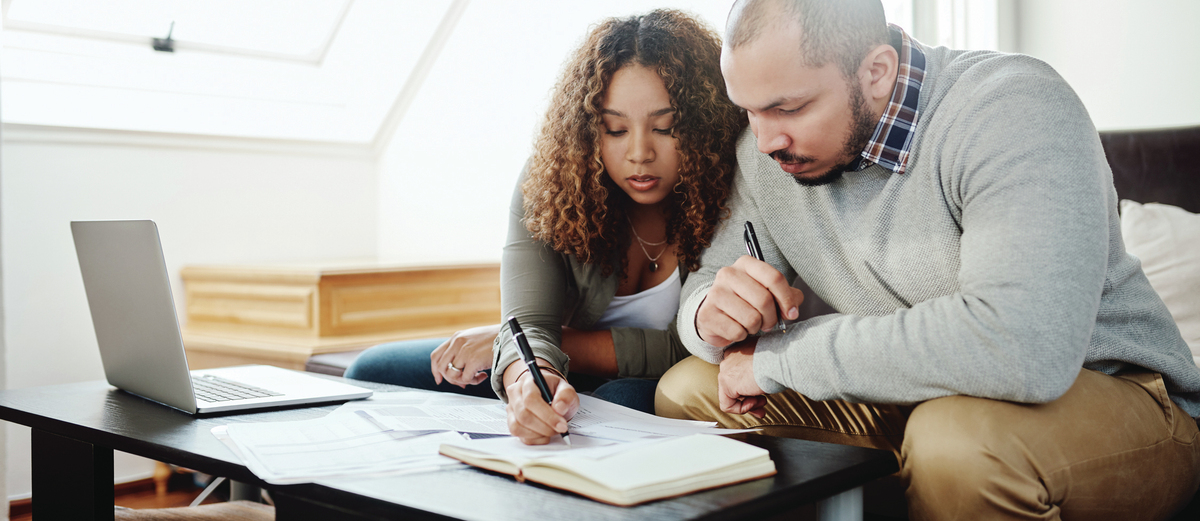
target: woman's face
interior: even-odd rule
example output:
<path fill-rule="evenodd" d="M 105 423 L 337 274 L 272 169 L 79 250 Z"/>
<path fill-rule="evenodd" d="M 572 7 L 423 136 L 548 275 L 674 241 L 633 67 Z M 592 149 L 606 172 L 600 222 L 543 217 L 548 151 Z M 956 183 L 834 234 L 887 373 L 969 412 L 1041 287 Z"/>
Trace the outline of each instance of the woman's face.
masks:
<path fill-rule="evenodd" d="M 653 205 L 660 203 L 669 196 L 680 179 L 679 170 L 680 158 L 676 140 L 672 135 L 676 114 L 662 80 L 656 73 L 640 65 L 628 65 L 615 72 L 602 103 L 603 133 L 601 137 L 601 157 L 608 175 L 632 200 L 640 204 Z"/>

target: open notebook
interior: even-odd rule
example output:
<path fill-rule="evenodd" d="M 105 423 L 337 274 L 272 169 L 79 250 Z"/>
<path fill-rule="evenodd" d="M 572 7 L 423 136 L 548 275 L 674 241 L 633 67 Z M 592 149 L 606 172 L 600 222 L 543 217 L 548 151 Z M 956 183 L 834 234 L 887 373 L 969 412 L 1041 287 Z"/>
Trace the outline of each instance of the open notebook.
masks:
<path fill-rule="evenodd" d="M 545 456 L 533 456 L 519 447 L 506 448 L 505 442 L 521 443 L 514 438 L 443 444 L 439 453 L 478 467 L 514 476 L 521 481 L 527 480 L 577 493 L 595 500 L 619 506 L 629 506 L 649 501 L 688 494 L 698 491 L 771 476 L 777 472 L 767 450 L 721 436 L 706 434 L 695 434 L 656 442 L 623 445 L 601 454 L 591 453 L 587 450 L 565 449 L 544 452 Z M 578 446 L 584 437 L 573 435 L 573 442 Z"/>

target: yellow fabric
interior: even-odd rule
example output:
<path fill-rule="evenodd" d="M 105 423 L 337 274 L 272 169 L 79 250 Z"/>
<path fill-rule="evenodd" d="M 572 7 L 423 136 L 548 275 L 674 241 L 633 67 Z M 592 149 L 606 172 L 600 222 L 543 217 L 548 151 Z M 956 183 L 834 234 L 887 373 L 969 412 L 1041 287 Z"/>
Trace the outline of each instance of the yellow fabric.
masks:
<path fill-rule="evenodd" d="M 1200 432 L 1195 421 L 1170 400 L 1159 373 L 1135 372 L 1113 376 L 1083 369 L 1070 389 L 1060 398 L 1045 404 L 1025 404 L 962 396 L 941 397 L 912 407 L 812 401 L 792 391 L 768 396 L 768 413 L 764 420 L 720 413 L 717 398 L 717 367 L 692 357 L 677 365 L 661 379 L 656 397 L 656 412 L 669 417 L 715 421 L 726 427 L 764 426 L 767 434 L 894 450 L 901 461 L 900 476 L 906 488 L 910 519 L 1144 520 L 1165 519 L 1185 505 L 1200 486 Z"/>
<path fill-rule="evenodd" d="M 905 421 L 911 408 L 891 405 L 856 404 L 838 400 L 812 401 L 791 390 L 768 396 L 767 414 L 762 420 L 750 415 L 732 415 L 720 410 L 716 383 L 718 367 L 693 356 L 682 361 L 666 373 L 657 385 L 655 405 L 657 415 L 673 418 L 717 421 L 721 427 L 738 429 L 761 428 L 764 434 L 888 450 L 899 453 Z"/>
<path fill-rule="evenodd" d="M 154 509 L 118 509 L 114 511 L 116 521 L 270 521 L 275 519 L 275 508 L 268 505 L 246 501 L 233 501 L 225 503 L 218 503 L 189 507 Z"/>

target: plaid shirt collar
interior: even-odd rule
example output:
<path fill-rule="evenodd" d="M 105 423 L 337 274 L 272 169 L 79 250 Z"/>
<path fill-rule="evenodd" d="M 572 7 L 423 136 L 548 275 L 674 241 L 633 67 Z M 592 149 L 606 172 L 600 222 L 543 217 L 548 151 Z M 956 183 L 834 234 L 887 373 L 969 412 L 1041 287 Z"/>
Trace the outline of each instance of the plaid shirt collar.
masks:
<path fill-rule="evenodd" d="M 926 63 L 925 55 L 899 26 L 889 24 L 893 44 L 899 43 L 899 64 L 897 78 L 891 99 L 885 109 L 869 142 L 861 154 L 863 161 L 859 161 L 857 171 L 869 166 L 870 162 L 878 164 L 898 174 L 903 174 L 907 167 L 912 139 L 918 120 L 918 104 Z"/>

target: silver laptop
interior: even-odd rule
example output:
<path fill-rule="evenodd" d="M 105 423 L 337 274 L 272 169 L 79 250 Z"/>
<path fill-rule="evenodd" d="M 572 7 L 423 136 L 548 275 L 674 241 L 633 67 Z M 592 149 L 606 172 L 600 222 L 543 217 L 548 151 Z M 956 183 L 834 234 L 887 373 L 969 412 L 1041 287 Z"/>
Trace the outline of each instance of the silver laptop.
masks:
<path fill-rule="evenodd" d="M 127 392 L 194 414 L 360 399 L 372 395 L 371 390 L 271 366 L 256 365 L 189 371 L 157 228 L 153 221 L 72 221 L 71 228 L 106 377 L 110 384 Z"/>

